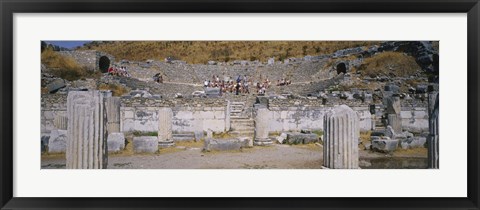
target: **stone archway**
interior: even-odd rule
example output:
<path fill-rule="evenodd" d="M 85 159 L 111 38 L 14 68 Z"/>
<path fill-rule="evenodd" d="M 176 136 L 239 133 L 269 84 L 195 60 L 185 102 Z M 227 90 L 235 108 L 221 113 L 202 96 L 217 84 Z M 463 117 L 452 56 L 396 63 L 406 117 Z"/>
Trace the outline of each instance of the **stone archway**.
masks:
<path fill-rule="evenodd" d="M 341 62 L 342 63 L 337 64 L 336 68 L 337 72 L 337 74 L 343 73 L 346 74 L 346 72 L 347 68 L 345 63 Z"/>
<path fill-rule="evenodd" d="M 99 66 L 98 67 L 102 73 L 106 73 L 107 72 L 109 67 L 110 67 L 110 59 L 106 56 L 101 56 L 99 59 L 99 64 L 98 64 Z"/>

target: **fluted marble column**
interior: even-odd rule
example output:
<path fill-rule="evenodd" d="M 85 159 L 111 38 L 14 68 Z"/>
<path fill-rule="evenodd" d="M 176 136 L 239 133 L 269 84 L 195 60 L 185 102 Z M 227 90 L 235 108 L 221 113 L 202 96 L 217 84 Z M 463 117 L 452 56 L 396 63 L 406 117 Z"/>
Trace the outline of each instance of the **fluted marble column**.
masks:
<path fill-rule="evenodd" d="M 104 97 L 100 91 L 72 91 L 68 93 L 67 102 L 67 113 L 68 121 L 66 163 L 66 169 L 99 169 L 106 168 L 107 163 L 106 133 L 104 128 L 105 124 Z"/>
<path fill-rule="evenodd" d="M 171 108 L 160 108 L 158 114 L 159 123 L 158 134 L 159 147 L 169 147 L 174 145 L 172 131 L 172 123 L 173 113 Z"/>
<path fill-rule="evenodd" d="M 269 138 L 268 133 L 269 135 L 269 117 L 268 119 L 269 110 L 265 107 L 259 107 L 256 111 L 255 122 L 255 126 L 254 137 L 255 135 L 254 141 L 254 145 L 269 145 L 273 143 L 273 141 Z"/>
<path fill-rule="evenodd" d="M 428 100 L 429 116 L 429 125 L 428 148 L 428 168 L 432 168 L 439 169 L 439 92 L 434 92 L 429 94 Z"/>
<path fill-rule="evenodd" d="M 68 120 L 67 116 L 61 115 L 56 115 L 54 119 L 54 124 L 55 128 L 62 130 L 67 130 L 68 124 Z"/>
<path fill-rule="evenodd" d="M 359 165 L 358 164 L 359 160 L 358 149 L 359 127 L 359 118 L 356 112 L 346 105 L 341 105 L 336 107 L 324 116 L 324 144 L 323 148 L 324 156 L 324 167 L 334 169 L 358 169 Z"/>

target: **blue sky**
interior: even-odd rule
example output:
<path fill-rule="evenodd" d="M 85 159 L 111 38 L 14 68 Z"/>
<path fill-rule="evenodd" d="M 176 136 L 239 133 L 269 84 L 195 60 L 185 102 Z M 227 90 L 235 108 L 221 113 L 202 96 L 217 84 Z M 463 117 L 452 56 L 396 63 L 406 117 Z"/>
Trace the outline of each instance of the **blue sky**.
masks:
<path fill-rule="evenodd" d="M 90 42 L 92 41 L 45 41 L 45 42 L 62 47 L 69 48 L 71 49 L 72 48 L 76 47 L 81 46 L 86 43 Z"/>

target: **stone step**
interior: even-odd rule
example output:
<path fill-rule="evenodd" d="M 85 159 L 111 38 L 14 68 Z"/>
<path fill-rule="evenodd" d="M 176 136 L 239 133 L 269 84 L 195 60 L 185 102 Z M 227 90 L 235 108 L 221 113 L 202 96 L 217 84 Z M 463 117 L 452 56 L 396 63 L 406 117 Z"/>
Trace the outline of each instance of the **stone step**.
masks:
<path fill-rule="evenodd" d="M 253 130 L 251 131 L 230 131 L 229 134 L 237 136 L 254 136 L 254 132 Z"/>
<path fill-rule="evenodd" d="M 254 129 L 254 127 L 252 126 L 232 126 L 231 129 L 233 131 L 253 131 Z"/>
<path fill-rule="evenodd" d="M 237 118 L 239 119 L 235 119 L 230 122 L 253 122 L 255 121 L 251 118 Z"/>
<path fill-rule="evenodd" d="M 245 102 L 231 102 L 230 105 L 243 105 L 241 106 L 245 105 Z"/>
<path fill-rule="evenodd" d="M 232 115 L 230 116 L 231 120 L 240 119 L 245 119 L 246 117 L 242 115 Z"/>
<path fill-rule="evenodd" d="M 242 121 L 238 122 L 231 122 L 231 127 L 254 127 L 254 122 L 252 121 Z"/>
<path fill-rule="evenodd" d="M 195 140 L 195 135 L 192 133 L 182 133 L 178 134 L 172 134 L 172 137 L 174 141 L 188 141 Z"/>
<path fill-rule="evenodd" d="M 239 118 L 231 119 L 231 122 L 238 122 L 249 121 L 253 121 L 253 119 L 249 117 L 241 117 Z"/>
<path fill-rule="evenodd" d="M 250 124 L 254 125 L 253 124 L 255 121 L 251 119 L 239 118 L 234 118 L 236 119 L 231 119 L 230 122 L 232 124 L 236 124 L 245 125 Z"/>

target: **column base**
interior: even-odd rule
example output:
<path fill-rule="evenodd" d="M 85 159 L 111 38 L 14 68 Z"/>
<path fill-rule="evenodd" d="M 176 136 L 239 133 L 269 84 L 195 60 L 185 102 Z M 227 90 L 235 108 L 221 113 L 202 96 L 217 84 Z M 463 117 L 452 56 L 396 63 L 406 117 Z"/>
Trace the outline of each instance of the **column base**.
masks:
<path fill-rule="evenodd" d="M 327 167 L 322 165 L 321 168 L 322 169 L 331 169 L 333 168 L 329 168 Z M 356 168 L 359 169 L 363 169 L 360 167 Z M 353 169 L 354 169 L 354 168 L 353 167 Z"/>
<path fill-rule="evenodd" d="M 159 141 L 158 144 L 159 148 L 166 148 L 174 146 L 175 144 L 173 140 L 169 141 Z"/>
<path fill-rule="evenodd" d="M 273 140 L 269 139 L 270 138 L 262 139 L 257 139 L 257 138 L 253 141 L 253 145 L 256 146 L 266 146 L 271 145 L 273 144 Z"/>

